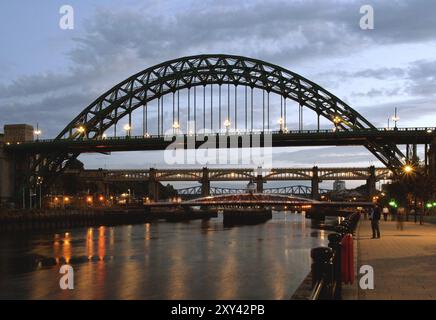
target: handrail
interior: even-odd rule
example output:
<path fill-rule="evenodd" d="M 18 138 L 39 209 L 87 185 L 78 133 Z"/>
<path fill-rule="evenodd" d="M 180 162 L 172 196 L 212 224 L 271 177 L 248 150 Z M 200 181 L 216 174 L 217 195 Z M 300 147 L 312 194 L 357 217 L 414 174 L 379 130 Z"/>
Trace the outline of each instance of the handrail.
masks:
<path fill-rule="evenodd" d="M 321 295 L 322 291 L 325 286 L 325 281 L 323 277 L 320 281 L 316 282 L 316 283 L 309 297 L 309 300 L 320 300 Z"/>
<path fill-rule="evenodd" d="M 343 220 L 340 225 L 336 227 L 336 233 L 333 233 L 328 236 L 329 240 L 328 247 L 319 247 L 311 249 L 312 265 L 311 269 L 312 275 L 312 290 L 309 300 L 332 299 L 340 299 L 342 294 L 341 254 L 341 242 L 343 237 L 347 234 L 353 233 L 360 218 L 360 213 L 353 213 Z"/>
<path fill-rule="evenodd" d="M 24 141 L 20 143 L 40 143 L 63 142 L 75 142 L 80 143 L 84 141 L 94 142 L 105 141 L 136 140 L 170 139 L 168 141 L 175 139 L 173 138 L 198 137 L 225 136 L 263 135 L 266 134 L 285 135 L 308 134 L 320 134 L 318 133 L 341 135 L 339 134 L 359 133 L 366 132 L 375 134 L 381 132 L 424 132 L 430 134 L 436 133 L 436 127 L 410 127 L 412 128 L 405 127 L 403 128 L 373 128 L 355 129 L 352 131 L 342 130 L 339 128 L 336 129 L 304 130 L 276 131 L 278 130 L 252 131 L 239 131 L 217 132 L 211 132 L 188 134 L 180 134 L 176 133 L 172 134 L 156 135 L 150 135 L 144 136 L 145 135 L 128 136 L 130 135 L 111 137 L 99 137 L 96 139 L 89 139 L 85 137 L 78 137 L 74 139 L 65 138 L 61 139 L 38 139 L 31 141 Z M 16 145 L 21 142 L 15 142 Z"/>

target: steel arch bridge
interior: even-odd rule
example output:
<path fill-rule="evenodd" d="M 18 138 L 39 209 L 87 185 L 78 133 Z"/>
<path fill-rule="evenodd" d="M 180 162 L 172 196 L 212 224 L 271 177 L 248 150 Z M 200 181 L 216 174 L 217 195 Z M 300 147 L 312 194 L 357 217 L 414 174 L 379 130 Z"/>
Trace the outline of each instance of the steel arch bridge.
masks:
<path fill-rule="evenodd" d="M 299 108 L 299 129 L 303 128 L 303 109 L 309 109 L 316 113 L 319 127 L 320 118 L 325 118 L 341 131 L 377 130 L 369 121 L 343 101 L 317 84 L 285 68 L 263 61 L 240 56 L 217 54 L 209 54 L 184 57 L 164 62 L 144 70 L 124 80 L 100 96 L 88 106 L 59 133 L 55 140 L 93 140 L 104 139 L 112 127 L 115 136 L 121 119 L 127 118 L 128 122 L 124 128 L 129 137 L 132 129 L 132 115 L 135 110 L 142 108 L 143 136 L 164 135 L 165 121 L 171 118 L 170 127 L 177 131 L 183 129 L 197 133 L 202 121 L 202 128 L 218 131 L 222 130 L 223 118 L 227 129 L 232 126 L 234 130 L 239 130 L 237 116 L 243 114 L 244 129 L 249 132 L 259 131 L 266 132 L 271 130 L 270 111 L 270 93 L 280 96 L 280 131 L 287 131 L 287 101 L 291 100 L 297 103 Z M 38 177 L 46 177 L 55 176 L 66 168 L 71 161 L 79 156 L 80 152 L 71 152 L 60 151 L 39 155 L 33 165 L 31 182 L 35 183 Z M 401 168 L 404 156 L 395 144 L 366 141 L 363 145 L 389 168 Z M 253 100 L 253 91 L 258 89 L 262 91 L 262 124 L 260 128 L 254 127 Z M 180 116 L 180 93 L 183 89 L 188 91 L 187 110 L 187 121 L 194 120 L 194 128 L 183 128 Z M 244 89 L 245 104 L 238 106 L 238 87 Z M 223 112 L 221 92 L 227 90 L 227 112 Z M 198 121 L 197 100 L 201 100 L 203 120 Z M 213 101 L 214 86 L 219 92 L 219 101 Z M 164 98 L 169 95 L 171 99 L 169 105 L 164 105 Z M 199 86 L 204 93 L 200 99 L 196 90 Z M 234 102 L 231 109 L 231 86 L 233 91 Z M 206 105 L 206 92 L 211 95 Z M 214 121 L 218 117 L 218 125 L 214 125 Z M 192 101 L 190 91 L 194 91 Z M 152 126 L 156 132 L 151 132 Z"/>
<path fill-rule="evenodd" d="M 310 186 L 300 185 L 293 185 L 291 186 L 287 186 L 272 188 L 264 188 L 262 193 L 269 194 L 275 194 L 294 195 L 307 197 L 312 195 L 312 189 Z M 214 195 L 237 194 L 242 194 L 248 192 L 243 188 L 237 188 L 215 187 L 210 187 L 210 194 L 214 196 Z M 180 188 L 176 190 L 179 195 L 186 196 L 202 196 L 202 186 L 193 186 L 195 187 Z M 332 190 L 324 189 L 319 189 L 319 193 L 323 194 L 328 192 Z"/>

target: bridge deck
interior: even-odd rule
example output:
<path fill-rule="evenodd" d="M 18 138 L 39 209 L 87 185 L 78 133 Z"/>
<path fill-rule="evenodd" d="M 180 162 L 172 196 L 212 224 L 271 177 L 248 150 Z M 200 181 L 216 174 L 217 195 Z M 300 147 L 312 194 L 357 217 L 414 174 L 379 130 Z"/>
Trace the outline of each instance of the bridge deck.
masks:
<path fill-rule="evenodd" d="M 139 136 L 108 137 L 103 139 L 57 139 L 10 143 L 6 142 L 6 150 L 15 152 L 36 153 L 43 153 L 55 151 L 76 152 L 81 153 L 96 152 L 130 151 L 153 150 L 164 150 L 173 143 L 172 147 L 187 149 L 198 148 L 207 142 L 208 148 L 231 148 L 254 147 L 264 147 L 268 146 L 277 147 L 308 146 L 351 145 L 365 145 L 370 142 L 384 144 L 430 144 L 436 136 L 436 129 L 432 128 L 399 128 L 394 130 L 382 129 L 361 129 L 353 131 L 315 130 L 290 131 L 285 133 L 280 131 L 239 133 L 234 132 L 205 135 L 199 134 L 195 135 Z"/>

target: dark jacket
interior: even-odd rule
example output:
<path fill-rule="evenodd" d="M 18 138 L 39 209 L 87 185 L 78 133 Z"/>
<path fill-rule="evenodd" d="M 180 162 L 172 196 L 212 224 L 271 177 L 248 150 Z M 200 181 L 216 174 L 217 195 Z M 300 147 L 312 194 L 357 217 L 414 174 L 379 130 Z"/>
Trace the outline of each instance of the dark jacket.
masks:
<path fill-rule="evenodd" d="M 374 209 L 373 216 L 372 214 L 372 218 L 371 220 L 375 221 L 379 221 L 381 217 L 381 210 L 379 206 L 376 206 Z"/>

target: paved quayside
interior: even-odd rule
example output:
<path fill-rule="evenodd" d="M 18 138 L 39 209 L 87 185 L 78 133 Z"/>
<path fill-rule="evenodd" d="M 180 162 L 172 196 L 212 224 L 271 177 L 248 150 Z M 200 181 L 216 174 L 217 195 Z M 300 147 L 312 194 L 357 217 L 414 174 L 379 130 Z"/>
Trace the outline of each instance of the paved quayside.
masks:
<path fill-rule="evenodd" d="M 361 220 L 356 235 L 357 239 L 355 247 L 357 251 L 357 266 L 370 265 L 374 268 L 374 290 L 367 290 L 357 289 L 357 283 L 353 284 L 354 289 L 350 286 L 344 286 L 344 299 L 378 300 L 391 299 L 436 299 L 436 224 L 427 223 L 420 225 L 413 222 L 404 222 L 404 231 L 396 230 L 396 221 L 380 221 L 381 239 L 372 239 L 370 220 Z"/>

